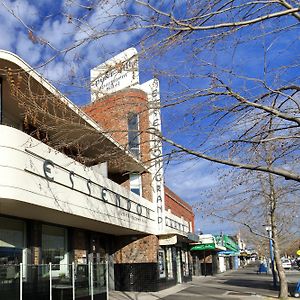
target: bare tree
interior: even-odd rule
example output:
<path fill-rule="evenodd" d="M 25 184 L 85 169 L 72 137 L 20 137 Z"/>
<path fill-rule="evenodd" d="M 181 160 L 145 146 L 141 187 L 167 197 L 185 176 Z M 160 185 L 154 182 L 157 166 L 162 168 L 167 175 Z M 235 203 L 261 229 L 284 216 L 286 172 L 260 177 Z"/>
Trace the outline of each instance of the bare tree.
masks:
<path fill-rule="evenodd" d="M 116 38 L 124 32 L 133 36 L 131 46 L 138 47 L 145 71 L 151 71 L 163 84 L 163 107 L 167 115 L 176 114 L 178 120 L 170 120 L 178 125 L 172 127 L 176 132 L 168 132 L 166 128 L 162 139 L 180 152 L 185 152 L 193 156 L 238 168 L 267 172 L 300 182 L 300 175 L 297 168 L 286 167 L 285 161 L 298 160 L 296 153 L 300 136 L 298 130 L 300 122 L 299 113 L 299 77 L 298 54 L 294 49 L 298 47 L 297 33 L 300 17 L 299 1 L 291 0 L 264 0 L 243 2 L 237 1 L 145 1 L 141 0 L 131 1 L 94 1 L 85 6 L 78 1 L 68 0 L 59 12 L 60 16 L 66 19 L 77 39 L 71 38 L 69 42 L 60 47 L 53 45 L 33 27 L 27 24 L 18 15 L 16 11 L 2 0 L 2 5 L 21 23 L 28 32 L 28 37 L 33 43 L 47 47 L 52 55 L 44 64 L 62 55 L 83 56 L 83 49 L 94 42 L 98 44 L 112 36 Z M 251 149 L 270 142 L 270 135 L 282 143 L 282 154 L 270 166 L 260 162 L 253 163 Z M 266 128 L 268 124 L 261 124 L 265 117 L 272 115 L 276 118 L 277 127 L 270 132 Z M 248 121 L 255 115 L 261 115 L 259 126 Z M 256 59 L 260 60 L 254 72 L 249 70 Z M 189 139 L 182 139 L 181 131 L 188 132 Z M 58 16 L 49 14 L 47 20 Z M 252 58 L 247 65 L 243 59 Z M 249 50 L 249 55 L 241 55 Z"/>
<path fill-rule="evenodd" d="M 82 56 L 84 47 L 94 43 L 100 44 L 112 36 L 116 39 L 124 32 L 133 36 L 129 46 L 136 46 L 140 54 L 142 71 L 149 72 L 159 79 L 162 85 L 162 107 L 163 117 L 169 121 L 165 123 L 163 135 L 149 127 L 150 132 L 159 136 L 165 143 L 165 156 L 169 159 L 185 160 L 189 157 L 203 159 L 236 168 L 270 174 L 269 183 L 268 203 L 277 204 L 274 194 L 277 189 L 272 187 L 273 174 L 289 181 L 279 180 L 280 187 L 284 187 L 292 181 L 298 184 L 300 180 L 299 161 L 300 90 L 299 79 L 299 39 L 300 3 L 296 0 L 262 0 L 241 2 L 237 0 L 223 1 L 216 0 L 208 1 L 193 0 L 183 1 L 170 0 L 166 1 L 126 1 L 122 0 L 108 1 L 91 1 L 89 5 L 83 6 L 78 1 L 69 0 L 60 13 L 72 26 L 77 38 L 71 38 L 69 43 L 59 47 L 55 46 L 37 31 L 18 16 L 15 11 L 6 5 L 6 9 L 17 18 L 28 32 L 28 38 L 38 46 L 48 47 L 50 54 L 44 65 L 62 55 L 66 56 L 75 51 Z M 277 220 L 273 220 L 270 215 L 276 252 Z M 286 299 L 287 295 L 282 276 L 283 285 L 280 294 L 281 298 Z M 102 19 L 96 12 L 100 11 L 103 15 Z M 68 9 L 75 6 L 76 10 Z"/>

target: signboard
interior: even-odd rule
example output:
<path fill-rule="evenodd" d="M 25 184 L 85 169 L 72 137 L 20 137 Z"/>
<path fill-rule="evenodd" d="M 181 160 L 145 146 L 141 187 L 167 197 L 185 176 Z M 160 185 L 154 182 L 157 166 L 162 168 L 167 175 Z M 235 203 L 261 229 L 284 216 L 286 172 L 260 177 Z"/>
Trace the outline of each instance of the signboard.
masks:
<path fill-rule="evenodd" d="M 209 243 L 207 244 L 199 244 L 194 246 L 189 250 L 194 251 L 200 251 L 211 250 L 215 250 L 216 248 L 216 247 L 215 243 Z"/>
<path fill-rule="evenodd" d="M 175 235 L 171 235 L 173 236 L 160 236 L 159 239 L 159 245 L 162 246 L 173 245 L 177 244 L 177 236 Z"/>
<path fill-rule="evenodd" d="M 44 178 L 48 181 L 55 183 L 66 188 L 97 200 L 119 209 L 119 216 L 125 217 L 132 220 L 144 223 L 152 219 L 153 210 L 146 206 L 132 199 L 126 197 L 105 186 L 101 183 L 81 175 L 58 164 L 51 160 L 42 158 L 30 150 L 26 150 L 31 156 L 31 158 L 26 165 L 25 170 L 26 171 Z M 33 162 L 33 158 L 37 158 L 34 164 Z"/>
<path fill-rule="evenodd" d="M 93 102 L 98 99 L 104 96 L 129 87 L 139 84 L 138 59 L 137 50 L 134 48 L 130 48 L 101 64 L 90 71 L 91 83 L 91 101 Z"/>
<path fill-rule="evenodd" d="M 157 211 L 157 219 L 158 227 L 159 231 L 163 232 L 165 225 L 165 215 L 164 184 L 163 164 L 162 149 L 162 142 L 155 132 L 160 133 L 161 131 L 160 100 L 159 83 L 158 79 L 153 79 L 146 82 L 140 86 L 143 91 L 147 93 L 149 106 L 149 119 L 150 127 L 154 130 L 150 137 L 150 153 L 151 165 L 150 169 L 152 176 L 152 180 L 153 202 L 156 203 Z"/>

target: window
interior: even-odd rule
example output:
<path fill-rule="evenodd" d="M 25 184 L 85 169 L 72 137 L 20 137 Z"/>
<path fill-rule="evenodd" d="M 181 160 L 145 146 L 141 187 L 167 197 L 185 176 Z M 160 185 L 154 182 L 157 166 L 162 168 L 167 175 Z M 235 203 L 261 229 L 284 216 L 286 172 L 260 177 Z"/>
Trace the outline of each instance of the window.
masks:
<path fill-rule="evenodd" d="M 138 115 L 135 113 L 130 113 L 128 116 L 128 145 L 129 151 L 137 157 L 138 157 L 140 153 L 139 144 L 140 144 L 139 137 Z"/>
<path fill-rule="evenodd" d="M 165 266 L 166 262 L 165 257 L 165 253 L 163 249 L 160 249 L 158 252 L 158 261 L 159 277 L 161 278 L 165 278 L 166 276 L 166 268 Z"/>
<path fill-rule="evenodd" d="M 25 229 L 25 225 L 23 221 L 19 220 L 2 217 L 0 217 L 0 265 L 6 264 L 9 265 L 18 264 L 24 261 L 23 256 L 25 256 L 25 233 L 24 235 Z"/>
<path fill-rule="evenodd" d="M 140 196 L 142 195 L 142 191 L 141 176 L 140 174 L 130 174 L 130 188 L 131 192 L 132 192 Z"/>
<path fill-rule="evenodd" d="M 68 264 L 67 249 L 67 239 L 66 235 L 67 233 L 65 228 L 53 226 L 46 225 L 42 225 L 42 264 L 47 264 L 51 262 L 52 264 L 53 275 L 58 276 L 62 274 L 66 275 L 68 269 L 67 262 Z"/>
<path fill-rule="evenodd" d="M 182 250 L 181 255 L 182 253 L 182 258 L 183 274 L 185 276 L 189 276 L 189 268 L 188 253 L 186 250 Z"/>
<path fill-rule="evenodd" d="M 170 278 L 170 279 L 174 277 L 173 274 L 173 267 L 172 252 L 172 248 L 170 247 L 168 247 L 166 251 L 167 257 L 167 268 L 168 278 Z"/>

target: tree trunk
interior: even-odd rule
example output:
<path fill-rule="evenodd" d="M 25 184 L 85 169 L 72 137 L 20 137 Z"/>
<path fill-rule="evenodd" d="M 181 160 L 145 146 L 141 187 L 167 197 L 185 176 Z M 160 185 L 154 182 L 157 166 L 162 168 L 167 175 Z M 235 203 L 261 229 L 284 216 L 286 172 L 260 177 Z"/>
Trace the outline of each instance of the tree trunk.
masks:
<path fill-rule="evenodd" d="M 278 272 L 279 282 L 279 298 L 284 300 L 288 299 L 288 285 L 287 280 L 284 269 L 283 269 L 281 261 L 280 254 L 278 246 L 277 231 L 276 227 L 272 226 L 273 241 L 274 251 L 274 256 L 276 267 Z"/>
<path fill-rule="evenodd" d="M 285 272 L 282 266 L 278 241 L 278 236 L 277 227 L 276 216 L 275 212 L 277 207 L 277 201 L 278 201 L 275 188 L 274 179 L 273 175 L 269 174 L 269 182 L 270 188 L 269 201 L 270 209 L 269 214 L 270 212 L 270 218 L 272 234 L 273 249 L 274 255 L 274 259 L 279 279 L 279 298 L 285 300 L 289 299 L 288 298 L 288 286 L 286 277 Z M 273 268 L 272 272 L 275 272 L 274 268 Z"/>

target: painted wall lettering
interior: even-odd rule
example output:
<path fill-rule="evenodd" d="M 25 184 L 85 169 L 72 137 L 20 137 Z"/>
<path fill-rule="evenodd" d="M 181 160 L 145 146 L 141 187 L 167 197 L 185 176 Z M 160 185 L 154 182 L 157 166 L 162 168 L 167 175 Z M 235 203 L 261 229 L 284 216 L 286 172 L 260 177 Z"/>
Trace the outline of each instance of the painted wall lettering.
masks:
<path fill-rule="evenodd" d="M 138 57 L 136 48 L 130 48 L 112 58 L 108 60 L 102 64 L 92 69 L 90 73 L 91 77 L 91 100 L 92 102 L 106 95 L 117 91 L 126 88 L 139 84 Z"/>

